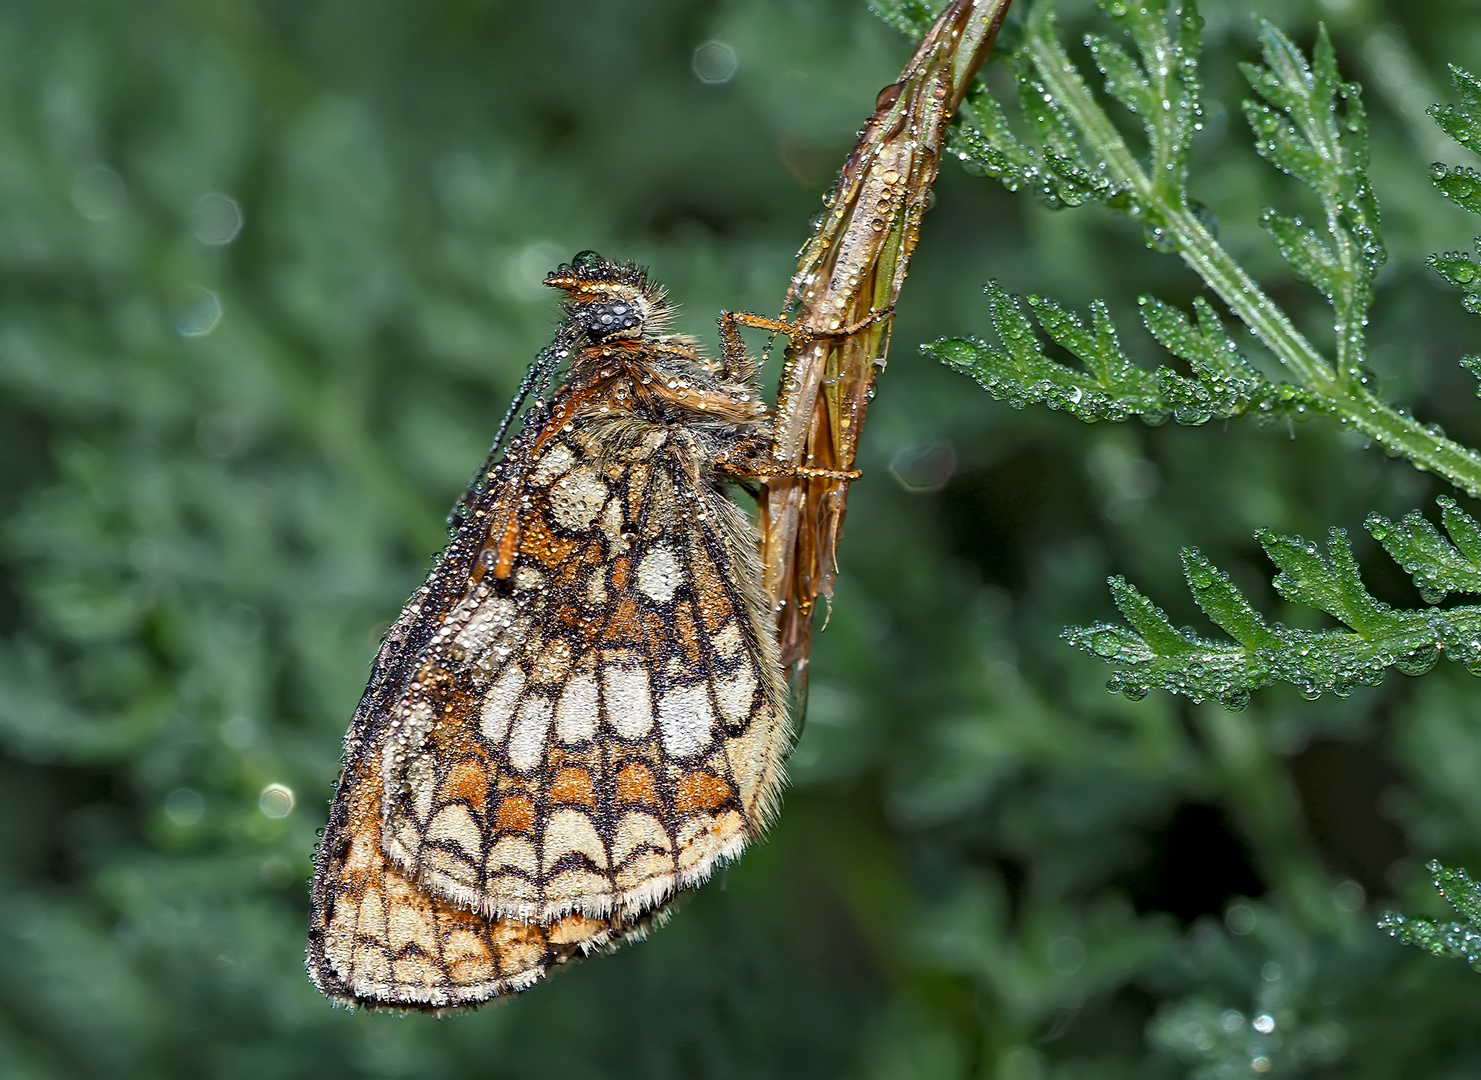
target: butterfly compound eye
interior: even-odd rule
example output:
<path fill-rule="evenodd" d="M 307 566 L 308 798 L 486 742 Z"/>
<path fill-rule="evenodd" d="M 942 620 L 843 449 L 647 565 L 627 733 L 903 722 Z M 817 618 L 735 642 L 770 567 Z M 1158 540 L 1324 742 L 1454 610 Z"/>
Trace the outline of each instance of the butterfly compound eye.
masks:
<path fill-rule="evenodd" d="M 582 313 L 588 332 L 595 337 L 632 337 L 642 333 L 642 318 L 630 300 L 618 297 L 610 297 L 589 304 Z"/>

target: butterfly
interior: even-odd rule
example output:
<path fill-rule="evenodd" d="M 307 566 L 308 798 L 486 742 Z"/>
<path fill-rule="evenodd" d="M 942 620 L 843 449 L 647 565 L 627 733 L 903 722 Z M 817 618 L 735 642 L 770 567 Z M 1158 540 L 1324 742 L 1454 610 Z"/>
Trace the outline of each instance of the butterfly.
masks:
<path fill-rule="evenodd" d="M 795 332 L 787 323 L 734 313 L 721 314 L 721 359 L 705 359 L 691 339 L 670 333 L 671 307 L 643 269 L 583 251 L 544 282 L 564 294 L 562 322 L 502 423 L 489 459 L 453 512 L 451 541 L 384 639 L 346 738 L 342 772 L 314 863 L 307 968 L 315 985 L 331 998 L 358 1005 L 433 1010 L 470 1005 L 527 988 L 554 966 L 642 935 L 662 920 L 675 894 L 701 882 L 763 832 L 777 809 L 792 732 L 772 610 L 762 593 L 755 526 L 726 493 L 736 484 L 775 474 L 768 413 L 738 326 Z"/>

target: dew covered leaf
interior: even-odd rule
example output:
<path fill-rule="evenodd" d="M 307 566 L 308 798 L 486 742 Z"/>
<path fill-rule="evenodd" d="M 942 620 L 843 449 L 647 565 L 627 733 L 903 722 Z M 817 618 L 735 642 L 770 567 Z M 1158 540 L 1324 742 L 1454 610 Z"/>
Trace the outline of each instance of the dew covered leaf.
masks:
<path fill-rule="evenodd" d="M 1416 946 L 1435 956 L 1448 956 L 1463 959 L 1476 971 L 1481 971 L 1481 886 L 1472 880 L 1464 869 L 1446 867 L 1434 859 L 1426 865 L 1435 888 L 1464 921 L 1438 922 L 1427 918 L 1410 916 L 1391 911 L 1384 912 L 1377 925 L 1403 944 Z"/>
<path fill-rule="evenodd" d="M 1370 515 L 1365 525 L 1387 552 L 1412 578 L 1428 602 L 1439 603 L 1450 593 L 1481 594 L 1481 526 L 1450 497 L 1443 496 L 1438 500 L 1449 541 L 1417 510 L 1406 514 L 1397 524 L 1378 514 Z"/>
<path fill-rule="evenodd" d="M 1390 667 L 1411 675 L 1423 674 L 1442 656 L 1481 672 L 1481 606 L 1400 610 L 1374 598 L 1364 584 L 1344 530 L 1331 529 L 1325 549 L 1311 541 L 1263 530 L 1256 536 L 1279 570 L 1274 586 L 1287 601 L 1319 609 L 1344 624 L 1344 629 L 1300 630 L 1267 621 L 1219 568 L 1195 550 L 1184 551 L 1185 578 L 1200 609 L 1234 641 L 1204 638 L 1186 630 L 1176 630 L 1156 606 L 1122 578 L 1111 578 L 1112 593 L 1129 626 L 1102 623 L 1065 630 L 1065 640 L 1113 666 L 1110 688 L 1136 698 L 1155 688 L 1240 709 L 1253 691 L 1277 681 L 1294 685 L 1307 698 L 1330 692 L 1344 697 L 1362 684 L 1377 684 Z M 1410 514 L 1399 527 L 1386 522 L 1374 533 L 1389 551 L 1424 563 L 1444 591 L 1481 591 L 1481 527 L 1450 500 L 1441 500 L 1453 546 Z"/>
<path fill-rule="evenodd" d="M 1329 531 L 1328 547 L 1325 555 L 1316 543 L 1294 536 L 1283 536 L 1263 529 L 1256 533 L 1269 558 L 1281 569 L 1272 584 L 1287 601 L 1317 608 L 1361 633 L 1367 633 L 1380 627 L 1389 609 L 1369 595 L 1362 583 L 1345 530 L 1334 528 Z"/>
<path fill-rule="evenodd" d="M 1474 152 L 1481 153 L 1477 140 L 1481 133 L 1481 81 L 1464 69 L 1451 64 L 1450 70 L 1454 87 L 1460 99 L 1459 105 L 1432 105 L 1428 113 L 1446 134 Z M 1426 263 L 1448 282 L 1462 291 L 1464 308 L 1474 314 L 1481 314 L 1481 268 L 1468 251 L 1448 251 L 1430 255 Z M 1451 166 L 1436 161 L 1430 168 L 1429 175 L 1436 189 L 1449 200 L 1472 213 L 1481 213 L 1481 174 L 1469 166 Z M 1461 360 L 1462 365 L 1480 377 L 1475 356 Z"/>
<path fill-rule="evenodd" d="M 1043 402 L 1056 409 L 1063 409 L 1085 421 L 1125 419 L 1135 414 L 1155 421 L 1165 418 L 1156 376 L 1131 364 L 1124 354 L 1103 304 L 1094 305 L 1089 328 L 1076 316 L 1052 302 L 1033 296 L 1026 301 L 1046 333 L 1084 365 L 1082 369 L 1072 368 L 1045 355 L 1031 319 L 1023 310 L 1023 303 L 993 282 L 986 288 L 994 327 L 1003 345 L 999 348 L 976 339 L 946 339 L 923 346 L 923 352 L 970 376 L 992 394 L 1016 407 Z"/>
<path fill-rule="evenodd" d="M 1366 172 L 1369 161 L 1367 122 L 1359 85 L 1341 79 L 1332 43 L 1324 27 L 1320 28 L 1310 64 L 1290 39 L 1269 22 L 1262 22 L 1260 38 L 1264 63 L 1240 65 L 1257 98 L 1244 101 L 1244 113 L 1256 139 L 1256 150 L 1276 167 L 1306 183 L 1320 199 L 1328 241 L 1302 220 L 1266 209 L 1261 221 L 1295 276 L 1319 289 L 1332 305 L 1337 343 L 1337 369 L 1344 379 L 1362 382 L 1365 376 L 1365 332 L 1374 278 L 1387 256 L 1379 234 L 1378 208 Z"/>
<path fill-rule="evenodd" d="M 947 338 L 922 346 L 922 352 L 975 379 L 991 394 L 1017 408 L 1040 402 L 1089 422 L 1099 420 L 1121 421 L 1135 415 L 1154 425 L 1172 416 L 1181 424 L 1193 425 L 1252 413 L 1267 418 L 1297 409 L 1320 410 L 1320 402 L 1299 387 L 1266 379 L 1241 356 L 1211 307 L 1200 298 L 1195 303 L 1196 320 L 1155 298 L 1141 298 L 1143 321 L 1156 340 L 1193 370 L 1191 378 L 1163 365 L 1153 373 L 1132 363 L 1125 354 L 1104 302 L 1092 303 L 1089 324 L 1052 300 L 1032 295 L 1025 300 L 1033 319 L 1023 309 L 1024 299 L 1009 295 L 994 281 L 985 288 L 1001 348 L 974 338 Z M 1077 369 L 1046 356 L 1034 327 L 1035 320 L 1052 341 L 1081 363 Z"/>
<path fill-rule="evenodd" d="M 873 13 L 888 25 L 913 39 L 920 38 L 930 27 L 937 13 L 923 0 L 870 0 L 868 6 Z"/>
<path fill-rule="evenodd" d="M 1459 143 L 1475 150 L 1477 141 L 1481 136 L 1481 81 L 1465 69 L 1453 64 L 1449 68 L 1454 86 L 1461 100 L 1459 105 L 1434 105 L 1427 111 L 1437 125 L 1448 135 Z"/>

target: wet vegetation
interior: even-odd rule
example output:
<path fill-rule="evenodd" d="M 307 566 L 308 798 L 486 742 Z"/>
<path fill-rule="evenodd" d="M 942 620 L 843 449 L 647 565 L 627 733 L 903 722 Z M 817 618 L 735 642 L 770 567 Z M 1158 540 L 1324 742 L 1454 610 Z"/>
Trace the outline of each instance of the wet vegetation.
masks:
<path fill-rule="evenodd" d="M 810 1076 L 1049 1078 L 1470 1075 L 1478 1069 L 1475 884 L 1450 867 L 1481 867 L 1481 716 L 1473 667 L 1478 570 L 1476 362 L 1473 206 L 1474 85 L 1446 65 L 1481 70 L 1481 25 L 1461 2 L 1203 3 L 1200 23 L 1072 2 L 1016 9 L 941 172 L 862 447 L 830 625 L 816 639 L 808 713 L 779 827 L 643 945 L 574 967 L 507 1005 L 442 1020 L 336 1011 L 313 993 L 301 969 L 309 857 L 375 643 L 444 540 L 443 522 L 557 315 L 539 280 L 583 247 L 649 263 L 683 306 L 680 328 L 712 344 L 719 309 L 776 310 L 809 220 L 880 87 L 895 80 L 924 9 L 762 0 L 693 4 L 94 3 L 7 6 L 0 33 L 0 1075 L 21 1077 Z M 1157 32 L 1169 37 L 1151 69 L 1137 66 Z"/>

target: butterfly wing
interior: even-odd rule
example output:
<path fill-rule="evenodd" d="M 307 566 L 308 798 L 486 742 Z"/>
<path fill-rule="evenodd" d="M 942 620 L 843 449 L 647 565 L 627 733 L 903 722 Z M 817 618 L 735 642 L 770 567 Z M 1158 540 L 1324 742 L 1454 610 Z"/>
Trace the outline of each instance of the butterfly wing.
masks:
<path fill-rule="evenodd" d="M 593 951 L 615 947 L 622 939 L 641 935 L 652 922 L 571 915 L 544 925 L 508 919 L 487 919 L 429 893 L 387 860 L 380 844 L 382 786 L 379 752 L 386 724 L 373 736 L 352 729 L 347 767 L 319 854 L 310 923 L 308 969 L 315 986 L 332 998 L 364 1005 L 433 1010 L 475 1004 L 534 984 L 548 969 Z M 377 726 L 373 719 L 356 727 Z"/>
<path fill-rule="evenodd" d="M 541 442 L 518 482 L 488 494 L 485 515 L 494 522 L 477 563 L 483 570 L 418 653 L 404 692 L 392 706 L 382 754 L 385 852 L 401 870 L 434 895 L 490 917 L 550 924 L 572 914 L 598 920 L 637 918 L 686 885 L 696 884 L 764 828 L 777 799 L 790 732 L 774 638 L 757 585 L 754 528 L 714 484 L 709 466 L 715 452 L 704 431 L 594 413 L 577 415 Z"/>

